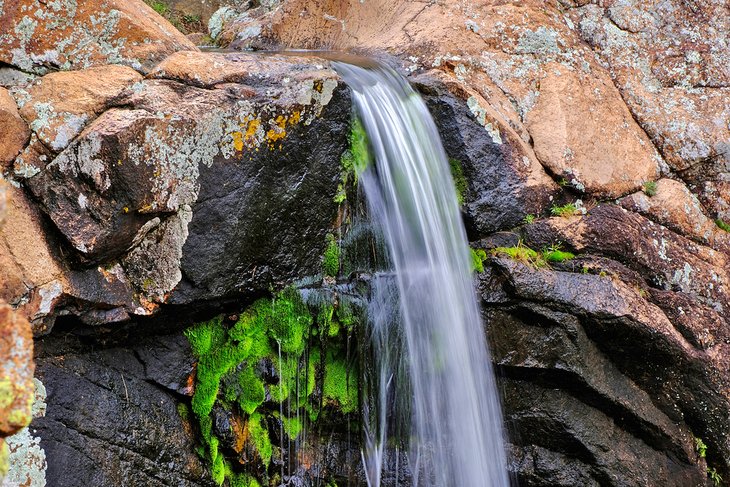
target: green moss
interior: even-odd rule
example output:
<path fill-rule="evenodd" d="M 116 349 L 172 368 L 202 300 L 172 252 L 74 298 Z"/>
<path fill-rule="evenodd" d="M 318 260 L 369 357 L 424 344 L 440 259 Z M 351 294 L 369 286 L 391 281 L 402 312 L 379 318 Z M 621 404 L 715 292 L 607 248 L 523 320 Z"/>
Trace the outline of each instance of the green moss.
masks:
<path fill-rule="evenodd" d="M 553 250 L 547 250 L 543 252 L 543 259 L 549 263 L 557 263 L 566 261 L 574 258 L 576 256 L 569 252 L 558 250 L 557 249 Z"/>
<path fill-rule="evenodd" d="M 251 366 L 247 366 L 240 371 L 237 378 L 241 389 L 238 399 L 241 410 L 248 414 L 252 414 L 265 400 L 265 391 L 263 382 L 255 373 Z"/>
<path fill-rule="evenodd" d="M 652 197 L 656 195 L 657 189 L 657 183 L 653 181 L 648 181 L 644 183 L 643 187 L 643 191 L 647 196 Z"/>
<path fill-rule="evenodd" d="M 281 418 L 281 419 L 284 430 L 290 439 L 294 440 L 298 437 L 302 430 L 302 423 L 300 419 L 296 417 L 289 418 L 285 417 Z"/>
<path fill-rule="evenodd" d="M 727 223 L 723 220 L 719 218 L 715 220 L 716 225 L 721 229 L 726 232 L 730 232 L 730 224 Z"/>
<path fill-rule="evenodd" d="M 575 215 L 579 213 L 577 205 L 574 203 L 568 203 L 561 206 L 553 205 L 551 208 L 551 214 L 554 216 L 567 217 Z"/>
<path fill-rule="evenodd" d="M 471 261 L 472 271 L 475 272 L 482 273 L 484 270 L 483 263 L 487 258 L 486 252 L 482 249 L 476 249 L 470 248 Z"/>
<path fill-rule="evenodd" d="M 707 470 L 707 474 L 714 486 L 718 486 L 722 485 L 722 481 L 723 479 L 721 475 L 717 472 L 715 468 L 709 468 L 708 466 Z"/>
<path fill-rule="evenodd" d="M 253 443 L 264 465 L 268 467 L 272 454 L 272 447 L 267 428 L 262 424 L 263 418 L 261 414 L 257 412 L 250 416 L 248 424 L 248 430 Z"/>
<path fill-rule="evenodd" d="M 512 247 L 499 247 L 492 250 L 493 255 L 502 255 L 531 266 L 535 268 L 542 268 L 547 266 L 551 263 L 557 263 L 566 261 L 574 258 L 575 254 L 561 250 L 560 245 L 555 245 L 540 252 L 534 250 L 528 247 L 520 240 L 516 246 Z"/>
<path fill-rule="evenodd" d="M 203 448 L 199 453 L 209 464 L 213 480 L 218 484 L 254 486 L 258 484 L 253 478 L 232 471 L 219 448 L 219 440 L 213 432 L 212 410 L 217 403 L 247 421 L 245 441 L 257 451 L 264 468 L 270 465 L 273 450 L 269 437 L 269 419 L 279 412 L 264 405 L 266 397 L 275 402 L 287 401 L 287 409 L 305 417 L 304 410 L 315 420 L 319 413 L 311 397 L 319 384 L 324 403 L 334 406 L 345 414 L 357 410 L 357 381 L 355 375 L 350 376 L 343 360 L 333 358 L 332 352 L 327 352 L 328 362 L 322 369 L 320 345 L 326 347 L 327 340 L 341 335 L 344 326 L 349 331 L 358 319 L 348 301 L 331 299 L 316 307 L 316 324 L 322 331 L 323 345 L 310 343 L 314 321 L 312 312 L 302 300 L 299 291 L 289 287 L 271 299 L 260 299 L 247 308 L 230 328 L 220 317 L 195 325 L 185 332 L 197 361 L 195 389 L 190 408 L 199 425 Z M 257 366 L 264 359 L 273 363 L 278 373 L 278 383 L 264 383 Z M 291 438 L 296 438 L 304 427 L 300 419 L 284 418 L 282 424 Z M 181 404 L 178 408 L 181 417 L 190 412 Z"/>
<path fill-rule="evenodd" d="M 528 224 L 528 225 L 533 223 L 535 221 L 536 217 L 536 216 L 532 214 L 527 214 L 523 219 L 523 223 Z"/>
<path fill-rule="evenodd" d="M 351 126 L 349 138 L 349 148 L 343 154 L 341 158 L 341 179 L 334 200 L 336 203 L 340 204 L 346 200 L 348 187 L 352 184 L 356 184 L 358 180 L 358 176 L 363 173 L 369 164 L 371 158 L 369 148 L 369 144 L 366 132 L 359 118 L 354 117 Z"/>
<path fill-rule="evenodd" d="M 340 248 L 333 234 L 327 234 L 327 240 L 328 244 L 324 254 L 323 265 L 323 270 L 325 275 L 331 277 L 336 277 L 339 271 L 340 265 Z"/>
<path fill-rule="evenodd" d="M 462 163 L 458 160 L 453 158 L 449 158 L 449 164 L 451 173 L 454 183 L 457 196 L 458 205 L 461 206 L 465 203 L 465 198 L 468 188 L 468 184 L 463 172 Z"/>
<path fill-rule="evenodd" d="M 343 413 L 349 413 L 357 410 L 358 405 L 357 386 L 357 381 L 354 375 L 349 373 L 345 363 L 342 359 L 336 358 L 330 351 L 325 362 L 325 372 L 323 390 L 323 394 L 325 401 L 339 407 Z"/>
<path fill-rule="evenodd" d="M 190 410 L 187 404 L 181 402 L 176 405 L 176 407 L 178 414 L 182 420 L 187 422 L 190 421 Z"/>

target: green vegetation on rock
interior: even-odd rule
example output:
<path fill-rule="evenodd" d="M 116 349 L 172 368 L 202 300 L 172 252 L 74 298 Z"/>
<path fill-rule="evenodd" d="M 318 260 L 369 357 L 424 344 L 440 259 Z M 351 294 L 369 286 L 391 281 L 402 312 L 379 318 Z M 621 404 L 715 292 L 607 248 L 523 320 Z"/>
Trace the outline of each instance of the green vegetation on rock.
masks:
<path fill-rule="evenodd" d="M 723 220 L 719 218 L 715 220 L 716 225 L 721 229 L 726 232 L 730 232 L 730 224 L 727 223 Z"/>
<path fill-rule="evenodd" d="M 644 183 L 643 187 L 643 191 L 647 196 L 652 197 L 656 195 L 657 189 L 657 183 L 653 181 L 648 181 Z"/>
<path fill-rule="evenodd" d="M 340 249 L 338 243 L 333 234 L 327 234 L 327 246 L 324 254 L 323 263 L 323 270 L 325 275 L 331 277 L 336 277 L 339 272 L 340 264 Z"/>
<path fill-rule="evenodd" d="M 185 405 L 179 406 L 178 411 L 183 419 L 189 416 L 196 421 L 199 428 L 202 446 L 200 453 L 208 462 L 213 480 L 219 485 L 254 487 L 263 479 L 268 484 L 268 477 L 257 479 L 248 474 L 235 471 L 222 452 L 246 448 L 256 454 L 254 462 L 260 465 L 258 472 L 266 472 L 276 451 L 271 443 L 270 430 L 278 417 L 289 438 L 297 438 L 306 426 L 303 418 L 318 419 L 322 405 L 343 415 L 355 412 L 358 406 L 358 385 L 356 368 L 349 368 L 336 351 L 329 349 L 327 343 L 334 344 L 344 330 L 350 333 L 356 318 L 349 306 L 342 306 L 334 298 L 311 309 L 304 303 L 298 290 L 289 287 L 270 299 L 259 299 L 237 317 L 226 319 L 222 316 L 194 325 L 185 332 L 197 361 L 194 393 L 191 402 L 192 416 Z M 236 441 L 222 446 L 213 424 L 213 408 L 221 408 L 231 414 L 231 432 Z M 282 417 L 278 407 L 267 406 L 268 401 L 287 404 L 287 414 Z M 262 373 L 273 365 L 276 379 Z M 316 389 L 321 391 L 321 401 L 312 399 Z"/>
<path fill-rule="evenodd" d="M 350 147 L 343 154 L 341 158 L 341 180 L 334 201 L 339 204 L 346 200 L 348 191 L 353 186 L 357 184 L 358 176 L 366 170 L 370 162 L 371 157 L 370 155 L 368 138 L 363 125 L 359 118 L 354 117 L 352 121 L 349 138 Z"/>
<path fill-rule="evenodd" d="M 575 215 L 579 213 L 578 206 L 574 203 L 568 203 L 561 206 L 553 205 L 551 208 L 551 214 L 554 216 L 567 217 Z"/>
<path fill-rule="evenodd" d="M 548 267 L 550 263 L 559 263 L 573 259 L 576 256 L 570 252 L 562 251 L 560 245 L 554 245 L 539 252 L 524 245 L 521 239 L 516 246 L 510 247 L 497 247 L 492 250 L 492 254 L 496 256 L 504 256 L 537 269 Z"/>
<path fill-rule="evenodd" d="M 473 272 L 482 273 L 484 270 L 483 263 L 487 258 L 487 253 L 482 249 L 476 249 L 470 248 L 471 262 L 471 267 Z"/>
<path fill-rule="evenodd" d="M 449 164 L 451 173 L 454 183 L 457 196 L 458 205 L 461 206 L 465 203 L 466 194 L 468 189 L 468 184 L 463 172 L 462 163 L 458 160 L 453 158 L 449 158 Z"/>

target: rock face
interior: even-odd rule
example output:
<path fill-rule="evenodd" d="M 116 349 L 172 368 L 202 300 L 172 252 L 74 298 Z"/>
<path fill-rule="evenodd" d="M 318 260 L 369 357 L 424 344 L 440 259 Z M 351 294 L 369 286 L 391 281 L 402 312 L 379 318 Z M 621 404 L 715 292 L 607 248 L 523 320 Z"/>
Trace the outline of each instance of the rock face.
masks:
<path fill-rule="evenodd" d="M 44 308 L 46 328 L 63 308 L 54 305 L 62 301 L 90 323 L 116 322 L 135 314 L 151 314 L 162 302 L 188 303 L 256 290 L 303 275 L 317 273 L 327 231 L 336 218 L 337 204 L 333 201 L 341 173 L 339 159 L 346 147 L 349 128 L 349 100 L 345 88 L 332 71 L 298 58 L 233 54 L 180 53 L 167 59 L 144 80 L 129 67 L 110 66 L 44 76 L 13 93 L 22 105 L 20 112 L 32 128 L 34 138 L 14 163 L 14 176 L 26 185 L 78 258 L 72 265 L 57 263 L 62 241 L 44 259 L 53 269 L 38 284 L 55 283 Z M 8 301 L 17 302 L 28 291 L 21 286 L 6 292 Z M 19 256 L 8 251 L 9 269 L 23 265 Z M 280 223 L 277 229 L 268 226 L 271 219 Z M 271 187 L 282 187 L 282 192 L 269 193 Z M 42 317 L 29 311 L 28 315 L 37 321 Z M 8 239 L 11 247 L 21 235 Z M 12 225 L 14 233 L 24 226 Z"/>
<path fill-rule="evenodd" d="M 144 72 L 148 70 L 168 55 L 179 50 L 196 50 L 195 46 L 171 25 L 140 0 L 56 0 L 49 2 L 38 0 L 22 0 L 3 3 L 0 7 L 0 53 L 0 62 L 14 66 L 24 71 L 40 74 L 55 70 L 67 70 L 80 69 L 106 64 L 123 64 Z"/>
<path fill-rule="evenodd" d="M 211 34 L 220 44 L 241 48 L 323 48 L 374 52 L 409 77 L 425 98 L 438 124 L 463 200 L 463 213 L 472 245 L 491 252 L 478 279 L 493 355 L 503 391 L 511 473 L 525 486 L 644 485 L 702 485 L 710 474 L 730 478 L 730 299 L 728 265 L 730 211 L 728 9 L 722 2 L 646 1 L 492 1 L 450 2 L 291 0 L 251 3 L 217 11 L 210 20 Z M 33 423 L 48 458 L 48 485 L 208 485 L 209 472 L 192 450 L 200 433 L 178 414 L 175 404 L 188 401 L 193 358 L 179 330 L 193 319 L 183 315 L 169 328 L 160 328 L 171 309 L 204 310 L 252 299 L 299 279 L 319 275 L 329 232 L 348 221 L 355 208 L 334 201 L 344 177 L 340 158 L 348 149 L 351 111 L 348 91 L 324 59 L 248 53 L 202 53 L 139 1 L 22 1 L 0 4 L 0 167 L 15 186 L 1 184 L 0 298 L 17 308 L 14 324 L 30 321 L 36 334 L 47 333 L 58 316 L 72 315 L 40 343 L 38 374 L 48 389 L 48 413 Z M 306 479 L 314 457 L 336 476 L 362 480 L 362 472 L 351 468 L 358 449 L 340 434 L 303 452 L 297 479 Z M 546 265 L 514 250 L 559 248 L 576 254 Z M 223 439 L 228 415 L 218 409 L 212 414 Z M 161 311 L 162 318 L 139 319 Z"/>
<path fill-rule="evenodd" d="M 96 485 L 100 486 L 131 485 L 165 486 L 176 485 L 188 487 L 212 485 L 201 461 L 192 449 L 195 443 L 190 424 L 180 415 L 176 406 L 180 397 L 185 391 L 186 380 L 192 366 L 192 358 L 187 340 L 180 335 L 159 337 L 122 348 L 109 348 L 94 352 L 70 350 L 75 346 L 83 350 L 77 337 L 65 336 L 66 344 L 61 352 L 56 347 L 59 342 L 53 336 L 39 343 L 37 375 L 46 387 L 48 407 L 45 416 L 33 421 L 33 431 L 41 438 L 40 445 L 48 460 L 47 485 L 61 486 Z"/>

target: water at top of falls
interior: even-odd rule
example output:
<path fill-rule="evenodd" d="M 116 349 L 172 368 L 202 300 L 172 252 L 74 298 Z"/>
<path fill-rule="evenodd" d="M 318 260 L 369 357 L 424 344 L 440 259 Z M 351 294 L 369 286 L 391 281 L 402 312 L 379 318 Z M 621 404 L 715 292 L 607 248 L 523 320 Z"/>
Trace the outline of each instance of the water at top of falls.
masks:
<path fill-rule="evenodd" d="M 409 466 L 415 486 L 508 486 L 500 405 L 471 273 L 469 249 L 447 158 L 434 122 L 421 98 L 400 75 L 383 66 L 360 67 L 342 62 L 334 62 L 334 66 L 352 90 L 355 107 L 368 136 L 375 161 L 360 175 L 372 221 L 383 233 L 393 270 L 392 285 L 374 283 L 370 312 L 370 335 L 379 377 L 374 400 L 366 405 L 366 445 L 364 456 L 369 485 L 380 485 L 384 449 L 393 410 L 400 408 L 403 415 L 408 416 Z M 398 319 L 396 324 L 387 310 L 393 294 L 397 294 Z M 399 370 L 404 370 L 405 380 L 398 380 Z"/>

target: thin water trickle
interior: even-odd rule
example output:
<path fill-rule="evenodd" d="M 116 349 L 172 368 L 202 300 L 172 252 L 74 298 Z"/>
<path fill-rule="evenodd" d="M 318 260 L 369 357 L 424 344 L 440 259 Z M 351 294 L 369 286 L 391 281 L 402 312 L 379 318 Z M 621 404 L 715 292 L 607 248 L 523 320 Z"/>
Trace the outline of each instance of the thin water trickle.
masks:
<path fill-rule="evenodd" d="M 369 336 L 375 359 L 372 399 L 364 407 L 366 434 L 364 458 L 369 485 L 379 487 L 383 473 L 385 444 L 390 435 L 400 433 L 398 418 L 407 417 L 408 458 L 414 486 L 508 486 L 499 401 L 471 275 L 469 249 L 448 164 L 436 127 L 422 99 L 403 78 L 384 66 L 361 67 L 336 61 L 334 65 L 352 90 L 355 106 L 366 130 L 376 160 L 360 175 L 373 224 L 379 226 L 386 242 L 394 273 L 373 278 Z"/>

